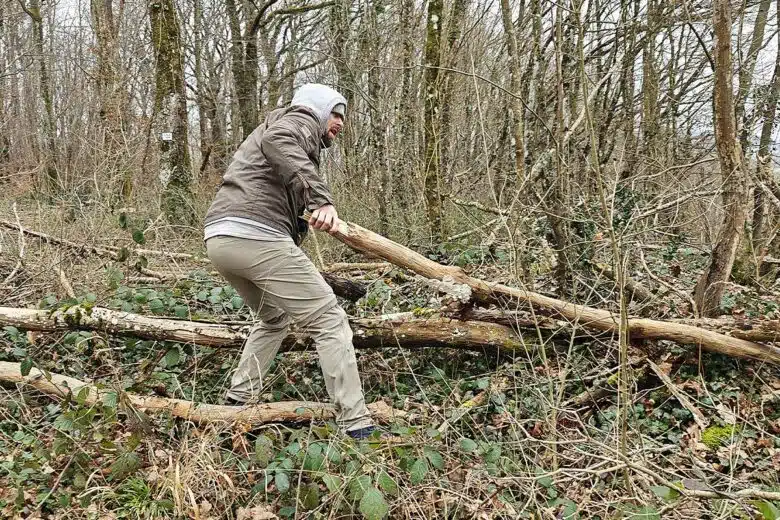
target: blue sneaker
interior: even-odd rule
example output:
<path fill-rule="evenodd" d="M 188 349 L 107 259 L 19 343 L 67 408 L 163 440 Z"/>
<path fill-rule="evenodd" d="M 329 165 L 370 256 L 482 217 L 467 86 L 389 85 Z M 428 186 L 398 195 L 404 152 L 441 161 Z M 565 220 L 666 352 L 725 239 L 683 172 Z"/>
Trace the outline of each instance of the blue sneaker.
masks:
<path fill-rule="evenodd" d="M 345 432 L 351 438 L 358 440 L 362 440 L 367 438 L 371 436 L 378 429 L 374 426 L 370 426 L 358 429 Z"/>

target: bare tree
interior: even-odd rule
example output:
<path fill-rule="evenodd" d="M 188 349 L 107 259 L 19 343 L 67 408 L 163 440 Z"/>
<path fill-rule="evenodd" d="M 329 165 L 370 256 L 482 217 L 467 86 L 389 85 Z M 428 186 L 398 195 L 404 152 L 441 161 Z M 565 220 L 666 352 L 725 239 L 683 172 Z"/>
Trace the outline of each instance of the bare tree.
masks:
<path fill-rule="evenodd" d="M 720 301 L 731 273 L 740 240 L 742 236 L 747 215 L 748 187 L 743 165 L 741 148 L 737 139 L 734 106 L 731 46 L 731 7 L 728 0 L 715 0 L 713 14 L 714 34 L 715 38 L 713 55 L 715 66 L 715 80 L 713 92 L 713 115 L 715 123 L 715 137 L 724 189 L 723 204 L 724 215 L 708 268 L 698 280 L 695 290 L 695 300 L 700 312 L 705 316 L 717 315 L 720 308 Z"/>
<path fill-rule="evenodd" d="M 184 75 L 179 24 L 178 17 L 172 0 L 150 0 L 149 6 L 152 40 L 156 60 L 154 116 L 155 137 L 159 143 L 159 180 L 163 187 L 162 198 L 162 209 L 172 223 L 187 224 L 194 223 L 195 217 L 191 185 L 192 175 L 188 143 L 188 133 Z"/>

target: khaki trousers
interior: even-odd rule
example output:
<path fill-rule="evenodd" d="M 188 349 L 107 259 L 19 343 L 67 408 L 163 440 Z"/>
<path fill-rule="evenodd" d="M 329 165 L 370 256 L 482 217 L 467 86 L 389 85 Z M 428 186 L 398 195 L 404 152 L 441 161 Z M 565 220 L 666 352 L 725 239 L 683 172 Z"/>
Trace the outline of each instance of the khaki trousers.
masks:
<path fill-rule="evenodd" d="M 213 264 L 223 277 L 231 284 L 260 319 L 250 332 L 242 353 L 239 364 L 233 375 L 228 396 L 238 401 L 247 402 L 257 399 L 263 386 L 263 380 L 288 331 L 291 321 L 302 331 L 310 334 L 315 343 L 328 394 L 337 411 L 337 422 L 347 431 L 369 426 L 373 423 L 365 404 L 352 341 L 352 333 L 346 314 L 338 304 L 334 293 L 302 250 L 289 241 L 261 241 L 225 236 L 217 236 L 206 240 L 207 253 Z"/>

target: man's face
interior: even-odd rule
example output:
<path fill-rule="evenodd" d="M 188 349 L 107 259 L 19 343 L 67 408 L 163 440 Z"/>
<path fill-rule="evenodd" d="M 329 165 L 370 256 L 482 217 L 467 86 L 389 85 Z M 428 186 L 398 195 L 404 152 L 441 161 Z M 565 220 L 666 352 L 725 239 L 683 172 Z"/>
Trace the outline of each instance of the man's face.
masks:
<path fill-rule="evenodd" d="M 342 115 L 334 112 L 332 112 L 327 123 L 327 136 L 329 140 L 333 139 L 340 133 L 343 128 L 344 123 Z"/>

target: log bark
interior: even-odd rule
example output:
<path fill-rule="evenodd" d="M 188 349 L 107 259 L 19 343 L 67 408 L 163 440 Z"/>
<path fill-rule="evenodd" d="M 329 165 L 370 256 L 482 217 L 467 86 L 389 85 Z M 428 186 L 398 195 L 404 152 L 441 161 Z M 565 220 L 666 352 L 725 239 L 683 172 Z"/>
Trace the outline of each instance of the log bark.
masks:
<path fill-rule="evenodd" d="M 127 393 L 124 395 L 132 406 L 150 412 L 167 412 L 176 417 L 202 424 L 211 423 L 227 423 L 248 426 L 279 422 L 290 422 L 297 423 L 331 419 L 335 417 L 335 409 L 329 404 L 316 402 L 292 401 L 268 403 L 246 406 L 232 406 L 198 403 L 184 400 Z M 109 388 L 99 388 L 92 384 L 68 376 L 52 373 L 45 373 L 34 367 L 27 376 L 22 376 L 20 363 L 0 362 L 0 381 L 7 383 L 27 385 L 55 398 L 64 398 L 71 394 L 75 396 L 85 388 L 89 391 L 84 404 L 93 405 L 102 401 L 116 391 Z M 373 417 L 381 422 L 388 422 L 403 415 L 402 411 L 394 410 L 381 400 L 367 405 Z"/>
<path fill-rule="evenodd" d="M 189 261 L 200 264 L 211 264 L 209 259 L 186 253 L 153 250 L 142 248 L 136 248 L 123 252 L 121 248 L 115 247 L 102 247 L 83 243 L 81 244 L 25 228 L 21 228 L 18 224 L 0 219 L 0 226 L 19 231 L 28 236 L 34 237 L 44 242 L 70 249 L 81 255 L 90 254 L 103 258 L 107 258 L 118 262 L 122 261 L 125 254 L 137 256 L 156 256 L 176 260 Z M 363 285 L 353 281 L 338 277 L 332 274 L 323 272 L 322 275 L 326 282 L 333 290 L 336 295 L 351 301 L 357 301 L 366 294 L 366 289 Z M 151 273 L 151 276 L 163 280 L 169 279 L 166 275 L 143 269 L 140 271 L 145 274 Z"/>
<path fill-rule="evenodd" d="M 676 319 L 666 322 L 672 324 L 682 324 L 700 328 L 719 333 L 727 336 L 755 342 L 767 343 L 780 342 L 780 320 L 760 319 L 751 319 L 736 317 L 720 317 L 722 318 Z M 451 318 L 464 321 L 473 321 L 497 323 L 516 329 L 538 328 L 548 332 L 553 331 L 570 331 L 572 326 L 569 322 L 538 315 L 534 317 L 529 311 L 504 311 L 500 309 L 468 308 L 448 314 Z M 634 333 L 633 338 L 642 339 Z"/>
<path fill-rule="evenodd" d="M 19 329 L 52 332 L 80 329 L 165 341 L 171 341 L 216 347 L 241 347 L 248 333 L 249 325 L 229 325 L 162 318 L 156 318 L 98 307 L 90 309 L 79 306 L 73 306 L 64 311 L 49 312 L 44 310 L 0 307 L 0 326 L 13 326 Z M 524 344 L 512 329 L 501 324 L 454 320 L 446 318 L 424 319 L 401 316 L 388 319 L 351 318 L 350 322 L 353 332 L 353 343 L 356 348 L 383 348 L 400 346 L 409 348 L 444 347 L 481 350 L 485 348 L 510 352 L 522 349 Z M 311 342 L 305 333 L 295 332 L 288 335 L 283 344 L 283 350 L 299 350 L 308 348 Z"/>
<path fill-rule="evenodd" d="M 342 222 L 334 236 L 357 251 L 378 256 L 396 265 L 413 271 L 425 277 L 439 279 L 450 277 L 455 281 L 469 286 L 475 298 L 483 302 L 497 304 L 503 307 L 520 308 L 520 303 L 531 307 L 539 314 L 567 320 L 572 326 L 617 333 L 619 329 L 620 318 L 609 311 L 568 302 L 521 289 L 484 281 L 470 276 L 457 266 L 446 266 L 439 264 L 408 248 L 350 222 Z M 643 318 L 629 318 L 628 323 L 629 334 L 633 337 L 673 341 L 680 344 L 693 345 L 708 350 L 736 357 L 756 359 L 776 364 L 780 363 L 780 348 L 729 336 L 683 323 L 675 323 Z"/>

